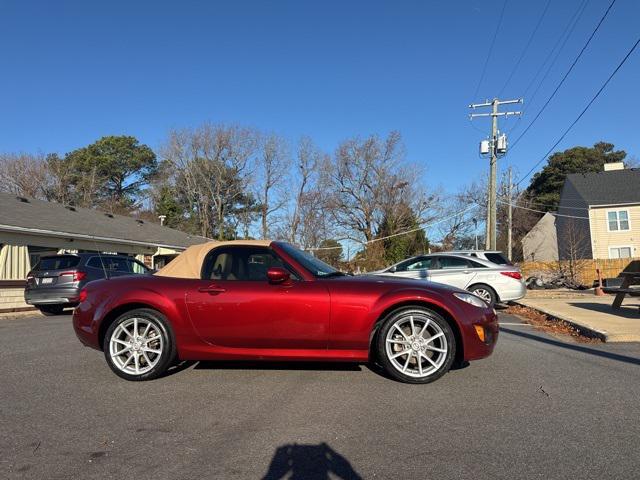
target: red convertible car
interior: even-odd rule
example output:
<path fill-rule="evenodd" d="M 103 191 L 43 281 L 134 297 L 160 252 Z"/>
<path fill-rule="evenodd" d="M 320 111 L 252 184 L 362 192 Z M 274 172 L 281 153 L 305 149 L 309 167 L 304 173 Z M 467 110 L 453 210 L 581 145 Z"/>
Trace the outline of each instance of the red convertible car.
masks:
<path fill-rule="evenodd" d="M 391 377 L 408 383 L 428 383 L 444 375 L 454 362 L 480 359 L 491 354 L 498 335 L 497 313 L 480 298 L 465 291 L 419 280 L 347 275 L 287 243 L 263 241 L 209 242 L 191 247 L 154 275 L 123 277 L 90 282 L 80 294 L 80 302 L 73 315 L 74 328 L 82 343 L 104 352 L 107 363 L 116 374 L 128 380 L 146 380 L 161 376 L 177 360 L 300 360 L 374 362 L 383 367 Z"/>

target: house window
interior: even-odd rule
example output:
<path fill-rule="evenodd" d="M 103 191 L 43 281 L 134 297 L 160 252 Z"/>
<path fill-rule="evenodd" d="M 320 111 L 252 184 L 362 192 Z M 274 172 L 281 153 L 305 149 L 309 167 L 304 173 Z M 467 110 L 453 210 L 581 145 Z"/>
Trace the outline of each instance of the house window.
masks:
<path fill-rule="evenodd" d="M 628 247 L 610 247 L 609 250 L 609 256 L 611 259 L 626 258 L 631 258 L 631 252 L 632 250 L 630 246 L 626 246 Z"/>
<path fill-rule="evenodd" d="M 629 224 L 629 218 L 627 210 L 620 210 L 616 211 L 608 211 L 608 231 L 625 231 L 630 229 Z"/>

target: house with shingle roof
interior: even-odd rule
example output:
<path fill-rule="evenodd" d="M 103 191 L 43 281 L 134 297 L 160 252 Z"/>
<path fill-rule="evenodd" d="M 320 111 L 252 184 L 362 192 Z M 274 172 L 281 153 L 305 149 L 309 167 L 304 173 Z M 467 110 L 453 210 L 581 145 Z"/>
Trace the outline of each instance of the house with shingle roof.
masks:
<path fill-rule="evenodd" d="M 203 237 L 192 235 L 145 220 L 113 214 L 92 209 L 70 206 L 7 193 L 0 193 L 0 311 L 9 308 L 19 308 L 24 307 L 22 293 L 24 280 L 31 267 L 36 264 L 41 256 L 67 252 L 87 252 L 118 253 L 134 256 L 154 268 L 159 268 L 189 246 L 210 241 Z"/>
<path fill-rule="evenodd" d="M 625 169 L 622 162 L 606 163 L 602 172 L 571 174 L 567 175 L 561 194 L 556 220 L 559 259 L 591 258 L 598 259 L 640 257 L 640 168 Z"/>

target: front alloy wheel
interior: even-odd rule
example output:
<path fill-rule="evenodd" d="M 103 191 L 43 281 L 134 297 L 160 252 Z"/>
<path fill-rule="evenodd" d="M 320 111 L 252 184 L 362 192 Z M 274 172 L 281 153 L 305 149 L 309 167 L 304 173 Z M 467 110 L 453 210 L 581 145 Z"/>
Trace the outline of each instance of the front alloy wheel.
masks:
<path fill-rule="evenodd" d="M 130 380 L 146 380 L 158 377 L 164 373 L 175 357 L 175 348 L 165 318 L 157 312 L 149 309 L 139 309 L 125 313 L 112 323 L 106 333 L 104 343 L 104 352 L 108 363 L 112 370 L 121 377 Z"/>
<path fill-rule="evenodd" d="M 444 375 L 450 368 L 455 356 L 455 339 L 451 328 L 446 320 L 437 313 L 425 308 L 411 308 L 392 313 L 385 321 L 378 336 L 378 357 L 387 372 L 396 379 L 409 383 L 429 383 Z"/>

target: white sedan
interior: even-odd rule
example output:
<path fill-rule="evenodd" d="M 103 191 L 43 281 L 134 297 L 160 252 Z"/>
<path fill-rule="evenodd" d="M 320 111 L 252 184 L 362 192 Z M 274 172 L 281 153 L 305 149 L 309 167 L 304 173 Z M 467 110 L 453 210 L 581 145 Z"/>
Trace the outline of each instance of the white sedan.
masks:
<path fill-rule="evenodd" d="M 459 254 L 429 254 L 414 257 L 400 262 L 385 269 L 373 273 L 379 275 L 390 275 L 399 277 L 420 279 L 449 285 L 466 290 L 482 298 L 491 306 L 498 302 L 504 302 L 516 300 L 524 297 L 526 293 L 526 287 L 520 271 L 512 265 L 498 265 L 488 261 Z"/>

